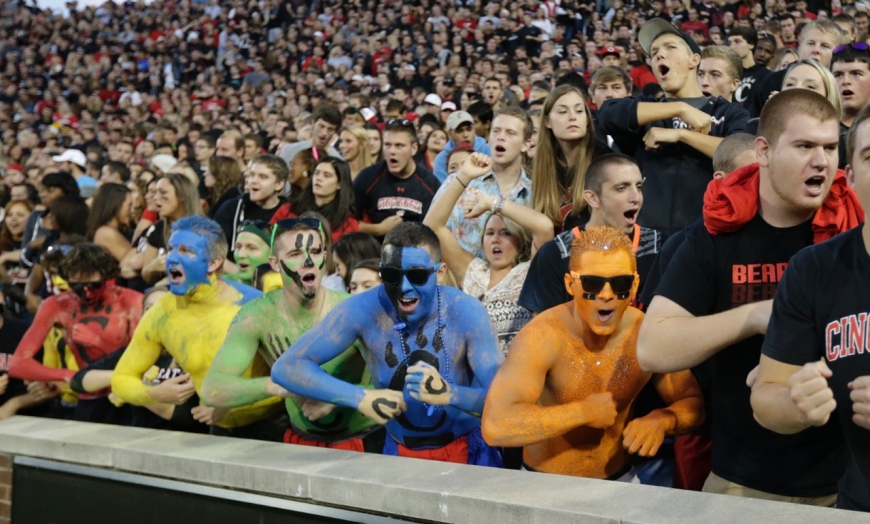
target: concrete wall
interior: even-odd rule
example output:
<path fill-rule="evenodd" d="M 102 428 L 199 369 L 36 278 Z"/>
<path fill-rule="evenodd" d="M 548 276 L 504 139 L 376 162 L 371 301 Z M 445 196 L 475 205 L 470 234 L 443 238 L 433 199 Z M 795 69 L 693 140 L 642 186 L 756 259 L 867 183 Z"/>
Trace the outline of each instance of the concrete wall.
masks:
<path fill-rule="evenodd" d="M 0 422 L 0 454 L 34 457 L 256 493 L 313 504 L 335 506 L 401 518 L 447 523 L 551 524 L 555 522 L 649 524 L 711 523 L 732 524 L 746 523 L 785 524 L 832 522 L 839 524 L 868 523 L 868 515 L 851 512 L 561 476 L 503 470 L 226 438 L 17 416 Z M 0 523 L 4 522 L 3 503 L 0 499 Z M 0 475 L 4 475 L 3 460 L 0 456 Z"/>

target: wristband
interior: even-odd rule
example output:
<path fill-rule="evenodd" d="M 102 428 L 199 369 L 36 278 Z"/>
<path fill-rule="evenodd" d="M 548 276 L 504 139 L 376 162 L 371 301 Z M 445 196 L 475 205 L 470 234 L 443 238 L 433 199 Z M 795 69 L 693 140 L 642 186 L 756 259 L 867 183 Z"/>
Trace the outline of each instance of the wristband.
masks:
<path fill-rule="evenodd" d="M 501 212 L 505 201 L 504 197 L 500 196 L 494 200 L 491 207 L 491 213 L 495 214 Z"/>
<path fill-rule="evenodd" d="M 463 183 L 463 182 L 459 176 L 457 174 L 456 179 L 463 187 L 463 188 L 467 189 L 467 184 Z"/>

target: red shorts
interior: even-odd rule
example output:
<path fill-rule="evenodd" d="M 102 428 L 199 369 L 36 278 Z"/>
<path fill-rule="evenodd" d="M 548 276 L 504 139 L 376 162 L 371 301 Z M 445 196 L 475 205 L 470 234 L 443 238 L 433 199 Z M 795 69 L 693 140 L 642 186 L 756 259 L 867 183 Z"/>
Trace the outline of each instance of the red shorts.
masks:
<path fill-rule="evenodd" d="M 455 463 L 464 464 L 468 464 L 469 458 L 468 446 L 466 437 L 461 437 L 446 445 L 439 448 L 415 450 L 408 448 L 397 442 L 398 455 L 404 457 Z"/>
<path fill-rule="evenodd" d="M 705 482 L 711 471 L 711 440 L 709 436 L 688 434 L 677 438 L 674 445 L 675 459 L 675 465 L 674 488 L 701 491 Z"/>
<path fill-rule="evenodd" d="M 329 443 L 311 440 L 303 437 L 298 434 L 291 429 L 286 429 L 283 440 L 284 443 L 315 447 L 344 450 L 351 451 L 364 452 L 364 447 L 363 440 L 359 438 L 350 439 L 342 442 L 333 443 Z"/>

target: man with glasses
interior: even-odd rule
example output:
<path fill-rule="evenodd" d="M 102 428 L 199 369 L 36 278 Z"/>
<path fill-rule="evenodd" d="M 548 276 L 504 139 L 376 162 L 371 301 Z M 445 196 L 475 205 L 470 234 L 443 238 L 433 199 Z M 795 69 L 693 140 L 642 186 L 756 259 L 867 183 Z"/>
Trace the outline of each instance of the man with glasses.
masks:
<path fill-rule="evenodd" d="M 383 450 L 385 454 L 468 464 L 500 466 L 501 460 L 497 453 L 483 442 L 479 432 L 480 417 L 488 388 L 502 360 L 486 310 L 480 302 L 452 287 L 437 284 L 438 273 L 444 274 L 438 238 L 429 227 L 414 223 L 403 223 L 390 231 L 385 239 L 380 270 L 383 285 L 344 300 L 323 320 L 307 331 L 278 360 L 272 368 L 272 380 L 280 386 L 301 396 L 355 409 L 376 422 L 385 425 L 388 436 Z M 357 338 L 363 342 L 375 389 L 367 389 L 331 376 L 320 367 L 342 354 Z"/>
<path fill-rule="evenodd" d="M 72 370 L 46 367 L 35 358 L 53 326 L 62 326 L 67 346 L 75 357 L 79 370 L 92 363 L 127 346 L 142 314 L 142 294 L 116 285 L 114 279 L 117 273 L 117 264 L 105 248 L 89 243 L 75 245 L 64 255 L 59 267 L 60 276 L 68 283 L 70 290 L 47 298 L 37 310 L 36 317 L 16 350 L 9 369 L 10 376 L 28 381 L 57 382 L 65 389 L 76 372 Z M 130 421 L 108 401 L 109 390 L 81 396 L 74 415 L 76 420 L 93 422 L 122 423 Z"/>
<path fill-rule="evenodd" d="M 524 469 L 535 471 L 638 483 L 637 476 L 628 454 L 655 455 L 666 436 L 685 434 L 703 421 L 703 402 L 697 384 L 688 371 L 666 375 L 654 375 L 641 369 L 636 360 L 636 339 L 644 314 L 629 305 L 637 290 L 639 279 L 631 240 L 619 230 L 604 226 L 587 228 L 572 244 L 570 272 L 564 275 L 564 286 L 573 297 L 571 302 L 545 311 L 524 327 L 513 341 L 505 363 L 497 374 L 486 402 L 482 424 L 484 439 L 493 446 L 523 447 Z M 629 420 L 636 397 L 650 379 L 668 406 L 633 420 Z"/>
<path fill-rule="evenodd" d="M 218 275 L 227 254 L 227 241 L 221 228 L 216 222 L 199 216 L 181 218 L 173 225 L 167 248 L 166 266 L 169 279 L 170 293 L 162 297 L 143 317 L 127 349 L 115 368 L 112 378 L 112 389 L 117 396 L 129 404 L 144 406 L 160 403 L 182 405 L 195 393 L 204 398 L 203 382 L 217 352 L 223 342 L 232 320 L 243 304 L 262 295 L 257 290 L 241 284 L 221 280 Z M 232 409 L 214 409 L 198 421 L 211 425 L 211 434 L 280 442 L 287 423 L 281 420 L 280 398 L 269 397 L 253 404 Z M 163 350 L 169 353 L 186 373 L 152 386 L 143 383 L 142 376 L 157 362 Z M 260 356 L 244 372 L 247 376 L 268 374 L 268 367 Z"/>
<path fill-rule="evenodd" d="M 281 276 L 283 287 L 245 304 L 236 316 L 225 341 L 212 364 L 203 386 L 203 402 L 219 408 L 229 408 L 250 405 L 273 396 L 284 397 L 290 427 L 284 432 L 284 442 L 303 445 L 379 453 L 383 445 L 383 432 L 367 437 L 380 426 L 354 409 L 298 397 L 271 381 L 268 374 L 250 376 L 245 373 L 258 354 L 271 369 L 279 357 L 295 343 L 299 337 L 318 323 L 349 295 L 323 288 L 322 283 L 331 254 L 326 250 L 323 225 L 316 218 L 290 218 L 277 222 L 272 231 L 268 261 L 273 270 Z M 352 342 L 341 354 L 323 365 L 322 369 L 334 378 L 365 387 L 372 383 L 362 354 L 363 348 L 358 342 Z"/>
<path fill-rule="evenodd" d="M 406 120 L 390 120 L 385 127 L 383 135 L 383 152 L 384 160 L 362 170 L 352 182 L 355 195 L 355 208 L 360 220 L 360 231 L 382 238 L 393 228 L 404 221 L 421 222 L 427 212 L 440 183 L 429 170 L 416 163 L 413 158 L 417 151 L 418 143 L 416 131 L 412 123 Z"/>
<path fill-rule="evenodd" d="M 870 102 L 870 47 L 863 41 L 838 46 L 833 52 L 831 70 L 836 79 L 843 106 L 843 113 L 840 120 L 839 168 L 845 168 L 848 162 L 846 154 L 846 140 L 849 130 L 857 116 Z"/>

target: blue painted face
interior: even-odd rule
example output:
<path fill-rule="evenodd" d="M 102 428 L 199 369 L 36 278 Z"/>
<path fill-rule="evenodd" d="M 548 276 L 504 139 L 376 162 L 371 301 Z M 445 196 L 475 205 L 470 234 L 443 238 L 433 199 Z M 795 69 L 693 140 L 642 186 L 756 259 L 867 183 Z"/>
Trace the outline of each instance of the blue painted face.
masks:
<path fill-rule="evenodd" d="M 404 247 L 388 246 L 383 250 L 382 263 L 387 269 L 400 267 L 403 271 L 397 283 L 390 283 L 384 278 L 385 291 L 401 317 L 410 322 L 417 322 L 428 315 L 431 310 L 437 306 L 437 277 L 434 271 L 441 264 L 433 264 L 430 255 L 425 249 L 417 247 Z M 429 270 L 428 276 L 423 283 L 413 277 L 409 278 L 406 272 L 415 269 Z M 386 271 L 380 272 L 383 276 Z"/>
<path fill-rule="evenodd" d="M 208 268 L 210 260 L 208 244 L 202 236 L 190 231 L 177 231 L 171 235 L 167 248 L 169 252 L 166 259 L 166 264 L 170 282 L 169 287 L 171 292 L 176 295 L 187 295 L 200 285 L 208 282 Z"/>

